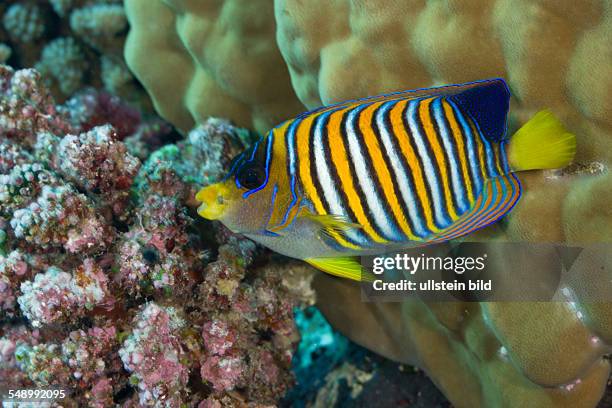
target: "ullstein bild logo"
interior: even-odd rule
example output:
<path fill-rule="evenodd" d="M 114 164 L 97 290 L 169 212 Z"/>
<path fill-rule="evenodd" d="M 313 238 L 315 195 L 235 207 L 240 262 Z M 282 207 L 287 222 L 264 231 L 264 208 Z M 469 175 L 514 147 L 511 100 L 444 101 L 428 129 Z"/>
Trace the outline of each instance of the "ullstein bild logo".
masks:
<path fill-rule="evenodd" d="M 408 274 L 412 276 L 420 272 L 444 272 L 459 275 L 472 271 L 484 271 L 487 254 L 478 257 L 468 256 L 460 256 L 456 257 L 450 256 L 427 256 L 422 253 L 416 257 L 406 254 L 397 254 L 392 257 L 377 257 L 372 260 L 372 272 L 376 275 L 381 275 L 386 271 L 392 270 L 396 272 Z M 435 291 L 489 291 L 493 288 L 491 280 L 471 279 L 462 282 L 457 279 L 445 280 L 432 279 L 418 280 L 401 279 L 397 281 L 386 281 L 382 279 L 375 279 L 372 284 L 372 290 L 377 291 L 428 292 Z"/>
<path fill-rule="evenodd" d="M 364 301 L 400 301 L 410 296 L 417 296 L 424 300 L 431 301 L 565 301 L 568 293 L 590 301 L 612 301 L 612 253 L 609 244 L 592 244 L 581 247 L 571 247 L 556 243 L 494 242 L 480 243 L 449 243 L 409 249 L 400 252 L 361 258 L 363 269 L 369 276 L 361 281 L 362 294 Z"/>

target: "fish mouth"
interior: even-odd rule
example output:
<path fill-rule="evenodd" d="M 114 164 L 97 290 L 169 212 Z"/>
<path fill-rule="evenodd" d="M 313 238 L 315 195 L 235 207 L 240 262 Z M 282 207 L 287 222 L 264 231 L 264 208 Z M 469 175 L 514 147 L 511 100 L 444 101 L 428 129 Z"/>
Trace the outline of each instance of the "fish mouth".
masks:
<path fill-rule="evenodd" d="M 196 195 L 196 200 L 202 202 L 197 211 L 199 215 L 206 219 L 213 220 L 217 220 L 221 218 L 227 209 L 227 189 L 222 183 L 218 183 L 202 188 Z"/>

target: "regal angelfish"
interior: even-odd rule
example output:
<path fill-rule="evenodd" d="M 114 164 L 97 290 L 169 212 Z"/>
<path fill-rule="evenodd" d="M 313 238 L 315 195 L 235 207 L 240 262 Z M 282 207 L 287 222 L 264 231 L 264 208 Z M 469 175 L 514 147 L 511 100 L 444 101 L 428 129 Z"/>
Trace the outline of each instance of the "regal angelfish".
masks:
<path fill-rule="evenodd" d="M 506 123 L 510 94 L 502 78 L 479 82 L 395 93 L 338 103 L 302 114 L 277 126 L 248 150 L 236 157 L 224 181 L 204 188 L 195 197 L 202 203 L 197 212 L 206 219 L 219 219 L 233 231 L 239 232 L 279 253 L 304 260 L 329 273 L 360 280 L 361 268 L 353 256 L 378 254 L 394 250 L 445 241 L 463 236 L 497 221 L 511 210 L 521 195 L 521 186 L 515 172 L 527 170 L 561 168 L 570 163 L 575 153 L 576 140 L 548 110 L 538 113 L 511 137 L 506 137 Z"/>

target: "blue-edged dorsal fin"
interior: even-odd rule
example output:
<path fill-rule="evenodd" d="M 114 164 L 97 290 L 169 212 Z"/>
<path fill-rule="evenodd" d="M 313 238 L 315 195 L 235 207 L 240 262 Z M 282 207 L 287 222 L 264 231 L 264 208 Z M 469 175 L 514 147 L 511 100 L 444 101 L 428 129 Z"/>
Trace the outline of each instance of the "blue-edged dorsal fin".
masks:
<path fill-rule="evenodd" d="M 480 82 L 478 86 L 470 87 L 459 93 L 450 96 L 449 98 L 459 106 L 462 111 L 470 115 L 479 128 L 482 133 L 488 140 L 495 141 L 501 141 L 506 135 L 507 117 L 510 99 L 510 93 L 508 87 L 503 79 L 494 79 Z"/>
<path fill-rule="evenodd" d="M 474 118 L 483 132 L 487 131 L 486 136 L 493 139 L 493 135 L 498 135 L 501 128 L 501 137 L 505 131 L 506 119 L 509 103 L 509 92 L 504 79 L 498 78 L 485 80 L 459 84 L 395 92 L 356 99 L 348 100 L 324 106 L 302 113 L 296 117 L 300 119 L 313 114 L 319 114 L 330 111 L 352 107 L 367 103 L 396 100 L 408 100 L 420 98 L 439 96 L 448 96 Z M 488 113 L 492 116 L 487 119 Z"/>
<path fill-rule="evenodd" d="M 436 235 L 429 243 L 438 243 L 454 239 L 466 235 L 483 228 L 497 221 L 510 211 L 521 196 L 521 186 L 519 180 L 513 172 L 505 175 L 486 180 L 482 192 L 475 201 L 471 209 L 464 214 L 452 225 Z"/>

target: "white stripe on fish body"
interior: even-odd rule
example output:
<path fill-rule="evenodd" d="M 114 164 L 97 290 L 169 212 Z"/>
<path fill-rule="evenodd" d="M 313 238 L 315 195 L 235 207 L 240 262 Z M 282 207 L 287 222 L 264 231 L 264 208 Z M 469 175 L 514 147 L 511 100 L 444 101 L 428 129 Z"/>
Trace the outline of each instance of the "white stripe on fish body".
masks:
<path fill-rule="evenodd" d="M 287 221 L 290 212 L 297 203 L 296 185 L 297 181 L 296 177 L 297 169 L 297 150 L 295 144 L 296 131 L 301 122 L 301 119 L 295 119 L 293 123 L 288 127 L 285 146 L 288 153 L 289 181 L 292 198 L 292 202 L 288 205 L 281 222 L 284 223 Z"/>
<path fill-rule="evenodd" d="M 432 159 L 429 155 L 425 146 L 426 141 L 422 140 L 427 136 L 421 134 L 415 115 L 419 115 L 417 109 L 420 103 L 420 100 L 409 101 L 408 108 L 406 111 L 410 132 L 417 147 L 418 155 L 421 159 L 421 163 L 423 163 L 426 181 L 429 183 L 431 192 L 436 222 L 437 225 L 443 228 L 449 226 L 452 222 L 444 215 L 445 203 L 445 199 L 442 194 L 442 186 L 435 173 L 434 166 Z"/>
<path fill-rule="evenodd" d="M 332 112 L 328 112 L 316 118 L 313 146 L 315 159 L 315 165 L 317 176 L 322 188 L 322 192 L 329 204 L 330 214 L 341 215 L 348 218 L 347 210 L 343 207 L 341 198 L 337 190 L 341 186 L 336 186 L 332 177 L 330 169 L 326 161 L 323 138 L 323 127 L 326 119 Z M 361 245 L 368 243 L 354 230 L 349 230 L 345 234 L 351 240 Z"/>
<path fill-rule="evenodd" d="M 451 179 L 454 195 L 458 204 L 459 213 L 465 212 L 469 207 L 465 189 L 461 180 L 462 179 L 459 167 L 459 163 L 460 157 L 455 157 L 452 146 L 451 136 L 445 120 L 444 121 L 441 99 L 439 98 L 433 103 L 434 117 L 438 127 L 442 141 L 442 145 L 450 162 L 449 164 L 451 169 Z M 457 155 L 458 153 L 458 145 L 457 147 Z"/>
<path fill-rule="evenodd" d="M 297 128 L 301 122 L 301 120 L 297 119 L 289 126 L 287 130 L 286 145 L 286 149 L 288 153 L 289 173 L 292 180 L 294 180 L 297 171 L 296 168 L 296 156 L 295 137 Z"/>
<path fill-rule="evenodd" d="M 407 207 L 412 224 L 416 230 L 415 234 L 422 237 L 429 235 L 429 230 L 425 227 L 416 203 L 417 198 L 414 191 L 409 186 L 409 177 L 406 173 L 401 161 L 391 139 L 393 137 L 390 133 L 393 129 L 387 129 L 384 119 L 385 115 L 396 105 L 397 101 L 386 102 L 378 111 L 376 115 L 376 120 L 383 144 L 391 163 L 394 177 L 396 177 L 398 186 L 403 200 Z"/>
<path fill-rule="evenodd" d="M 358 125 L 355 117 L 361 110 L 365 109 L 368 105 L 351 110 L 346 119 L 347 140 L 349 145 L 350 159 L 354 164 L 358 182 L 365 197 L 368 206 L 373 217 L 373 220 L 385 238 L 392 240 L 399 240 L 404 237 L 398 237 L 397 232 L 390 221 L 391 216 L 385 212 L 384 207 L 375 189 L 372 179 L 373 175 L 368 173 L 365 163 L 366 159 L 362 153 L 366 147 L 360 145 L 361 141 L 357 136 L 355 129 Z"/>

